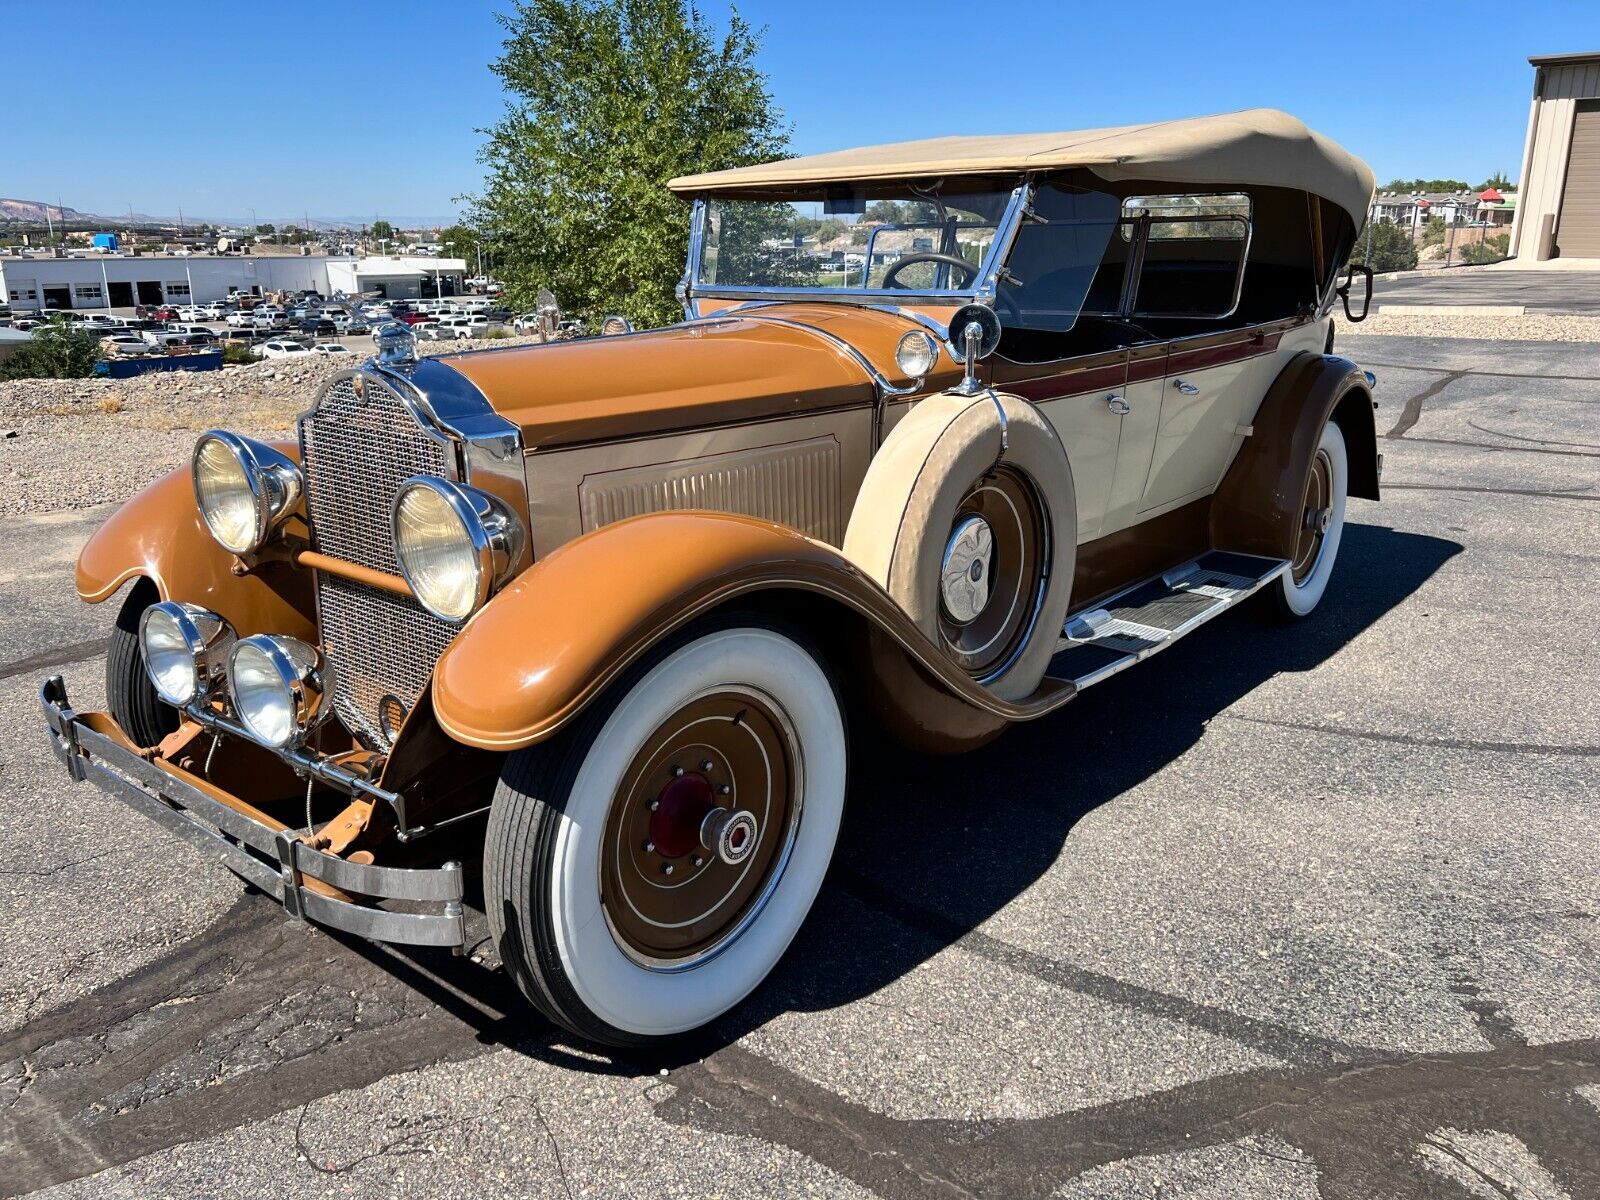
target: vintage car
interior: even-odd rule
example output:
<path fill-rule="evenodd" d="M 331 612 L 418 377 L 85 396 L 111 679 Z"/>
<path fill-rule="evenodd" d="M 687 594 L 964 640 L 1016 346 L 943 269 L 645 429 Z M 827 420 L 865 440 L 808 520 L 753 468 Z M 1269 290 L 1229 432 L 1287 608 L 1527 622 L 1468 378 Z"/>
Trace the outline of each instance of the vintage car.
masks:
<path fill-rule="evenodd" d="M 463 948 L 480 905 L 504 967 L 536 1008 L 584 1039 L 634 1046 L 696 1029 L 736 1006 L 770 973 L 806 917 L 830 862 L 847 789 L 847 705 L 871 728 L 932 753 L 975 748 L 1154 654 L 1250 596 L 1283 618 L 1306 618 L 1326 594 L 1350 497 L 1379 497 L 1371 377 L 1334 352 L 1332 306 L 1352 302 L 1343 264 L 1367 212 L 1374 177 L 1364 164 L 1288 115 L 1261 111 L 1048 136 L 952 137 L 797 158 L 670 181 L 693 205 L 681 324 L 540 344 L 418 359 L 402 326 L 381 329 L 376 357 L 310 396 L 294 444 L 269 444 L 220 430 L 199 437 L 191 465 L 155 483 L 110 518 L 81 551 L 76 590 L 91 604 L 121 597 L 108 657 L 108 713 L 74 711 L 59 676 L 40 692 L 52 743 L 73 777 L 93 780 L 221 860 L 300 919 L 388 942 Z"/>

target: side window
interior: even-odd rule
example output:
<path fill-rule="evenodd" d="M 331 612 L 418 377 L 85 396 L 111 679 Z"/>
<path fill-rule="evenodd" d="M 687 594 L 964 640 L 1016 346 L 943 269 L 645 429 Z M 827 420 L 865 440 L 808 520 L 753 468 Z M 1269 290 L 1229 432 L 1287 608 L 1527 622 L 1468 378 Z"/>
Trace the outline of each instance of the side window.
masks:
<path fill-rule="evenodd" d="M 1142 259 L 1130 314 L 1133 318 L 1178 317 L 1218 320 L 1229 315 L 1238 307 L 1251 231 L 1251 199 L 1242 193 L 1128 197 L 1123 203 L 1122 234 Z"/>

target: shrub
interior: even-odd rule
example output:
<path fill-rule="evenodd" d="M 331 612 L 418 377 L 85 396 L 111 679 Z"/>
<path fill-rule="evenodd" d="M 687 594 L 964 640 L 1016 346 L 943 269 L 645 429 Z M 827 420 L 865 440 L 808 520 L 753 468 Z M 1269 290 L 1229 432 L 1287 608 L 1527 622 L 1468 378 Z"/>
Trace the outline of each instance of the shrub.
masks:
<path fill-rule="evenodd" d="M 35 329 L 30 339 L 0 363 L 0 380 L 34 378 L 82 378 L 91 376 L 102 356 L 98 342 L 93 334 L 72 327 L 59 319 L 55 319 Z"/>
<path fill-rule="evenodd" d="M 1376 272 L 1414 269 L 1418 261 L 1417 248 L 1408 230 L 1388 221 L 1380 221 L 1373 224 L 1359 236 L 1348 261 L 1367 266 Z"/>
<path fill-rule="evenodd" d="M 496 340 L 508 338 L 513 336 L 510 330 L 503 326 L 491 326 L 482 336 L 487 340 Z"/>
<path fill-rule="evenodd" d="M 1507 257 L 1509 246 L 1509 234 L 1501 234 L 1489 238 L 1483 243 L 1476 242 L 1457 248 L 1461 262 L 1471 265 L 1480 265 L 1500 261 Z"/>
<path fill-rule="evenodd" d="M 225 365 L 240 365 L 252 363 L 259 360 L 259 356 L 246 345 L 238 342 L 225 342 L 222 348 L 222 360 Z"/>
<path fill-rule="evenodd" d="M 1447 224 L 1442 216 L 1432 216 L 1427 219 L 1422 235 L 1421 244 L 1427 246 L 1442 244 L 1445 239 L 1447 231 Z"/>

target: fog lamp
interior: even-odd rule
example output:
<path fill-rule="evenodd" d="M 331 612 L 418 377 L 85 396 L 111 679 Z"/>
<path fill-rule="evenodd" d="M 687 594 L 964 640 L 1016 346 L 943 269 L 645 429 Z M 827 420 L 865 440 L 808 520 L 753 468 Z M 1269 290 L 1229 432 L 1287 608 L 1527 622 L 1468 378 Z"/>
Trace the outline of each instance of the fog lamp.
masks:
<path fill-rule="evenodd" d="M 157 603 L 144 611 L 139 624 L 139 644 L 146 669 L 160 699 L 180 708 L 208 694 L 224 675 L 228 655 L 236 640 L 235 632 L 221 616 L 194 605 L 168 601 Z"/>
<path fill-rule="evenodd" d="M 266 746 L 279 749 L 296 746 L 331 713 L 332 673 L 316 648 L 294 638 L 271 635 L 255 635 L 237 642 L 228 658 L 228 684 L 237 716 L 251 736 Z"/>

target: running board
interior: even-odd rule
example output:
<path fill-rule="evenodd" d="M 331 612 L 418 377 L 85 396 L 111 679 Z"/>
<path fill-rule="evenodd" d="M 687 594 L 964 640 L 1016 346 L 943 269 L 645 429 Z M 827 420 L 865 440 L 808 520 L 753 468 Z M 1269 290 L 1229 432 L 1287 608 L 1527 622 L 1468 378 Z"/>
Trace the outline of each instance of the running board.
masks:
<path fill-rule="evenodd" d="M 1204 623 L 1241 602 L 1289 570 L 1288 561 L 1215 550 L 1114 595 L 1094 608 L 1070 615 L 1046 675 L 1073 683 L 1079 691 L 1102 681 L 1165 648 Z"/>

